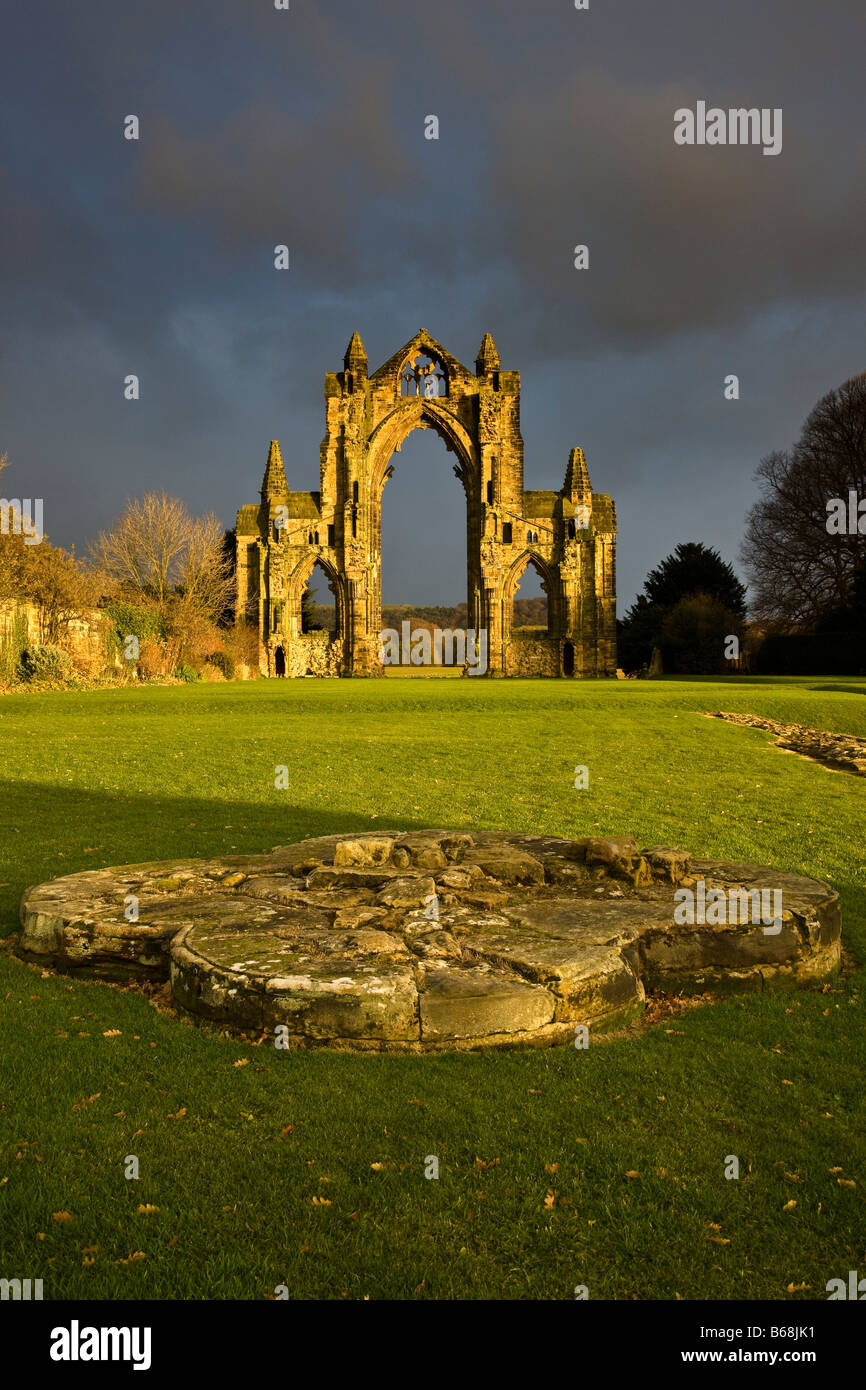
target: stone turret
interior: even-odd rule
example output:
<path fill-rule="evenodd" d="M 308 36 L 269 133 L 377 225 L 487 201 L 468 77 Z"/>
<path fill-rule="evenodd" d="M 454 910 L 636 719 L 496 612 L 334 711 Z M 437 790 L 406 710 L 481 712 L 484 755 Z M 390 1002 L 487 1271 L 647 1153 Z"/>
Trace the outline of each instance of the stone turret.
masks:
<path fill-rule="evenodd" d="M 476 360 L 476 375 L 481 376 L 500 369 L 500 358 L 493 339 L 490 333 L 485 333 Z"/>
<path fill-rule="evenodd" d="M 363 344 L 357 331 L 354 331 L 344 357 L 344 370 L 355 372 L 358 376 L 366 377 L 368 372 L 368 358 Z"/>
<path fill-rule="evenodd" d="M 288 492 L 288 485 L 278 440 L 271 440 L 261 491 L 262 502 L 266 502 L 272 498 L 285 496 Z"/>
<path fill-rule="evenodd" d="M 576 447 L 571 450 L 567 467 L 563 492 L 573 503 L 581 503 L 589 500 L 592 493 L 590 480 L 584 452 L 581 448 Z"/>

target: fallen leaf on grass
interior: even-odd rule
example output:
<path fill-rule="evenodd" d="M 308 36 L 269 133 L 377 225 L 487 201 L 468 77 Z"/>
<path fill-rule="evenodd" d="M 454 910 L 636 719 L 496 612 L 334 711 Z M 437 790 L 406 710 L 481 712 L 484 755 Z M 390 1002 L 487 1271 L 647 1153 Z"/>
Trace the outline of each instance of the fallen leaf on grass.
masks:
<path fill-rule="evenodd" d="M 53 1220 L 59 1223 L 66 1223 L 74 1220 L 74 1216 L 68 1211 L 61 1211 L 52 1213 Z"/>
<path fill-rule="evenodd" d="M 784 1211 L 789 1211 L 796 1207 L 797 1203 L 796 1199 L 792 1199 L 785 1204 L 782 1209 Z"/>
<path fill-rule="evenodd" d="M 831 1174 L 835 1174 L 843 1171 L 843 1167 L 841 1165 L 837 1165 L 828 1169 Z"/>
<path fill-rule="evenodd" d="M 327 1206 L 332 1205 L 332 1200 L 313 1195 L 311 1199 L 311 1204 L 318 1206 Z"/>
<path fill-rule="evenodd" d="M 131 1253 L 129 1257 L 119 1259 L 114 1261 L 115 1265 L 127 1266 L 135 1262 L 146 1258 L 145 1252 L 141 1251 L 137 1251 L 132 1253 Z"/>
<path fill-rule="evenodd" d="M 96 1093 L 73 1105 L 71 1110 L 74 1112 L 82 1110 L 101 1096 L 101 1093 Z"/>
<path fill-rule="evenodd" d="M 496 1158 L 492 1160 L 486 1161 L 476 1156 L 473 1165 L 473 1169 L 480 1171 L 487 1170 L 500 1164 L 500 1159 Z"/>
<path fill-rule="evenodd" d="M 812 1287 L 804 1282 L 795 1285 L 792 1281 L 786 1288 L 786 1292 L 791 1293 L 808 1290 Z"/>
<path fill-rule="evenodd" d="M 798 1175 L 784 1171 L 783 1176 L 785 1180 L 796 1183 L 802 1183 L 803 1179 Z"/>
<path fill-rule="evenodd" d="M 173 1119 L 181 1118 L 187 1114 L 187 1109 L 183 1107 L 173 1114 L 169 1114 L 166 1118 Z"/>
<path fill-rule="evenodd" d="M 848 1189 L 856 1189 L 856 1181 L 842 1178 L 837 1178 L 836 1180 L 838 1185 L 842 1186 Z"/>
<path fill-rule="evenodd" d="M 544 1163 L 545 1171 L 551 1174 L 555 1174 L 559 1169 L 559 1163 Z"/>
<path fill-rule="evenodd" d="M 144 1214 L 149 1215 L 159 1211 L 159 1207 L 151 1204 L 141 1204 L 137 1210 L 137 1214 Z"/>
<path fill-rule="evenodd" d="M 730 1239 L 715 1235 L 708 1235 L 706 1239 L 714 1243 L 722 1244 L 722 1245 L 730 1243 Z"/>
<path fill-rule="evenodd" d="M 544 1209 L 550 1210 L 554 1207 L 556 1198 L 555 1192 L 549 1189 L 548 1190 L 543 1203 Z"/>
<path fill-rule="evenodd" d="M 239 1067 L 244 1066 L 248 1064 L 250 1059 L 248 1058 L 243 1058 L 236 1060 L 233 1064 L 234 1067 Z"/>
<path fill-rule="evenodd" d="M 97 1244 L 80 1248 L 83 1255 L 91 1255 L 97 1253 L 101 1247 Z"/>
<path fill-rule="evenodd" d="M 638 1178 L 640 1175 L 638 1170 L 628 1170 L 625 1174 L 626 1178 L 633 1179 Z"/>
<path fill-rule="evenodd" d="M 111 1037 L 118 1036 L 122 1034 L 122 1030 L 116 1029 L 110 1029 L 103 1032 L 103 1037 Z"/>

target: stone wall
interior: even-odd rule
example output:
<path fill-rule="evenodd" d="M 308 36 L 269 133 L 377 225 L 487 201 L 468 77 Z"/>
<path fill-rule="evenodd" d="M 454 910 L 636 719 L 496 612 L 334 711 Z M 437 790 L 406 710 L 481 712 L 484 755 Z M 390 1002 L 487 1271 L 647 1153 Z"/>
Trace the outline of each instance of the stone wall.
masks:
<path fill-rule="evenodd" d="M 106 614 L 99 610 L 84 610 L 67 624 L 61 639 L 61 645 L 73 655 L 86 660 L 94 660 L 105 656 L 104 635 L 111 623 Z M 11 599 L 0 599 L 0 642 L 11 631 L 16 615 L 24 616 L 27 627 L 27 641 L 33 645 L 41 645 L 44 641 L 43 623 L 40 608 L 32 603 Z"/>
<path fill-rule="evenodd" d="M 269 675 L 277 674 L 275 657 L 278 646 L 285 652 L 285 676 L 294 678 L 307 676 L 334 677 L 341 675 L 342 657 L 342 641 L 327 631 L 318 631 L 302 634 L 295 638 L 270 643 L 268 655 Z"/>
<path fill-rule="evenodd" d="M 506 650 L 506 674 L 511 677 L 556 677 L 561 675 L 559 649 L 559 641 L 544 634 L 514 632 Z"/>

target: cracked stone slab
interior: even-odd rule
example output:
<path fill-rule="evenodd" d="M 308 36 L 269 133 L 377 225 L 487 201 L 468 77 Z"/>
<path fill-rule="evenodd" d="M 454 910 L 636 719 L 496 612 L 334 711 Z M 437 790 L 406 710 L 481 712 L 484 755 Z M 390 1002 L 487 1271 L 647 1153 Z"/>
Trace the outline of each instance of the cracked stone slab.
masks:
<path fill-rule="evenodd" d="M 547 1044 L 566 1040 L 577 1022 L 606 1027 L 642 1008 L 646 987 L 696 991 L 789 988 L 825 979 L 838 968 L 842 949 L 838 894 L 818 881 L 769 867 L 693 857 L 682 848 L 654 845 L 641 849 L 629 835 L 571 840 L 564 837 L 432 829 L 319 837 L 264 854 L 140 864 L 81 872 L 27 890 L 22 900 L 19 951 L 43 964 L 105 976 L 169 980 L 177 1008 L 232 1029 L 284 1029 L 291 1044 L 414 1050 Z M 695 903 L 713 892 L 726 904 L 720 918 L 683 919 L 683 898 Z M 769 932 L 762 916 L 764 903 L 780 908 Z"/>

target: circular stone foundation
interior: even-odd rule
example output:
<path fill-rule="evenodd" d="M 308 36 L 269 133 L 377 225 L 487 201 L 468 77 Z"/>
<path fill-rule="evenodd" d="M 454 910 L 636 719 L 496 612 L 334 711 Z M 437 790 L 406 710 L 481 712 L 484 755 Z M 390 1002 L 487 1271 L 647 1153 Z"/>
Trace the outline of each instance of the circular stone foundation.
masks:
<path fill-rule="evenodd" d="M 286 1044 L 415 1050 L 555 1043 L 572 1038 L 577 1024 L 616 1027 L 642 1008 L 646 988 L 693 992 L 793 987 L 831 975 L 841 961 L 838 894 L 817 881 L 757 866 L 694 858 L 677 848 L 639 848 L 631 837 L 577 840 L 496 832 L 423 831 L 327 836 L 275 849 L 270 854 L 144 864 L 79 873 L 29 889 L 22 900 L 20 951 L 44 964 L 107 976 L 170 979 L 174 1003 L 191 1014 L 243 1031 L 279 1029 Z"/>

